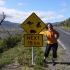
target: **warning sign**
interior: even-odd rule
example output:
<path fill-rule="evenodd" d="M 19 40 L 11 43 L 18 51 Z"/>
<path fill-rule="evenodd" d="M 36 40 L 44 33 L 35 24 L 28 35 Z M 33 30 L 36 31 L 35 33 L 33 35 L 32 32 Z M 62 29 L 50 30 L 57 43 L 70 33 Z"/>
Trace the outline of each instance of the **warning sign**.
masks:
<path fill-rule="evenodd" d="M 45 28 L 45 23 L 34 13 L 32 13 L 21 25 L 24 30 L 29 34 L 38 34 L 41 30 Z"/>
<path fill-rule="evenodd" d="M 24 37 L 24 45 L 27 46 L 32 46 L 30 47 L 34 46 L 32 47 L 41 46 L 39 47 L 43 46 L 43 35 L 39 34 L 41 35 L 37 34 L 25 34 Z"/>

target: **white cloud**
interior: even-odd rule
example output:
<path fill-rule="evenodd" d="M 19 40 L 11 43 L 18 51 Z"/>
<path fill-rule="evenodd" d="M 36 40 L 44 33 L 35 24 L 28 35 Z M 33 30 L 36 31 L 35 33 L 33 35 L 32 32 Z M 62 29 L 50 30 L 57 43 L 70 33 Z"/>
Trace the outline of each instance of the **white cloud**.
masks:
<path fill-rule="evenodd" d="M 68 9 L 63 9 L 58 12 L 64 12 Z"/>
<path fill-rule="evenodd" d="M 61 5 L 66 6 L 66 4 L 64 3 Z"/>
<path fill-rule="evenodd" d="M 26 5 L 28 4 L 18 3 L 18 5 L 23 6 L 21 5 Z"/>
<path fill-rule="evenodd" d="M 42 11 L 44 12 L 38 11 L 31 11 L 25 12 L 13 9 L 9 9 L 5 7 L 0 7 L 0 13 L 4 12 L 6 15 L 7 16 L 5 20 L 18 23 L 22 23 L 23 22 L 34 12 L 39 16 L 37 17 L 41 17 L 39 18 L 45 22 L 53 20 L 60 19 L 64 17 L 63 15 L 58 14 L 55 12 L 50 11 L 46 12 Z"/>
<path fill-rule="evenodd" d="M 62 2 L 61 1 L 62 6 L 66 6 L 66 3 Z"/>
<path fill-rule="evenodd" d="M 5 4 L 6 3 L 2 0 L 0 0 L 0 6 L 4 6 Z"/>
<path fill-rule="evenodd" d="M 65 12 L 70 10 L 70 8 L 65 8 L 63 9 L 62 9 L 58 12 Z"/>
<path fill-rule="evenodd" d="M 50 11 L 46 12 L 41 12 L 39 11 L 35 13 L 37 13 L 37 14 L 42 20 L 47 22 L 48 21 L 59 19 L 64 18 L 64 16 L 63 15 L 59 15 L 55 12 Z"/>

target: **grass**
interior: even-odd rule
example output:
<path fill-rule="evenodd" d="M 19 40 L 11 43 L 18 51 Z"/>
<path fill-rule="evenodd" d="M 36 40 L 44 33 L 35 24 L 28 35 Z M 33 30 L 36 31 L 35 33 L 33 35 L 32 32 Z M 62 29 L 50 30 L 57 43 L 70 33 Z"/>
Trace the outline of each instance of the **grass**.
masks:
<path fill-rule="evenodd" d="M 18 43 L 18 45 L 16 47 L 12 48 L 4 52 L 3 54 L 0 55 L 0 67 L 2 67 L 12 62 L 15 62 L 17 60 L 19 62 L 20 65 L 23 65 L 23 66 L 26 65 L 29 66 L 31 64 L 31 61 L 32 59 L 31 59 L 32 55 L 31 52 L 32 52 L 32 48 L 31 47 L 24 47 L 24 45 L 21 42 L 20 43 Z M 34 56 L 35 57 L 34 60 L 35 60 L 35 64 L 39 64 L 39 67 L 42 64 L 42 62 L 39 64 L 39 63 L 42 60 L 42 57 L 43 57 L 43 51 L 40 48 L 34 47 Z M 41 59 L 40 59 L 41 58 Z M 39 61 L 40 60 L 40 61 Z"/>
<path fill-rule="evenodd" d="M 6 65 L 13 63 L 17 61 L 22 67 L 22 70 L 25 70 L 23 69 L 28 70 L 32 70 L 30 69 L 35 70 L 52 70 L 52 69 L 53 68 L 53 69 L 54 70 L 55 69 L 53 67 L 51 67 L 51 66 L 49 63 L 50 67 L 48 68 L 43 67 L 46 65 L 42 62 L 42 61 L 44 54 L 45 49 L 46 47 L 45 48 L 46 44 L 46 39 L 47 41 L 46 37 L 43 37 L 43 47 L 34 47 L 34 64 L 35 64 L 33 67 L 32 62 L 32 47 L 25 47 L 23 41 L 23 40 L 20 42 L 14 47 L 8 50 L 1 54 L 0 55 L 0 67 L 4 67 Z M 58 62 L 65 61 L 66 61 L 65 52 L 65 51 L 62 47 L 58 47 L 58 57 L 56 61 Z M 63 70 L 64 68 L 62 67 L 67 67 L 64 69 L 68 70 L 66 69 L 70 67 L 67 65 L 62 65 L 58 64 L 56 65 L 55 70 Z M 51 51 L 47 60 L 50 61 L 51 61 L 52 55 L 52 51 Z"/>
<path fill-rule="evenodd" d="M 17 44 L 15 47 L 11 48 L 6 51 L 5 51 L 2 54 L 0 54 L 0 68 L 3 67 L 6 65 L 10 64 L 10 63 L 14 63 L 15 61 L 18 61 L 18 63 L 23 66 L 27 66 L 30 67 L 32 62 L 32 54 L 31 54 L 32 53 L 32 47 L 26 47 L 24 46 L 23 40 Z M 35 69 L 36 69 L 36 67 L 37 67 L 38 70 L 38 67 L 37 66 L 39 65 L 39 67 L 41 69 L 41 67 L 43 67 L 42 58 L 43 58 L 43 54 L 45 53 L 43 52 L 40 47 L 34 47 L 34 62 L 37 66 L 34 66 Z"/>
<path fill-rule="evenodd" d="M 4 52 L 4 53 L 0 55 L 0 67 L 5 66 L 3 65 L 8 64 L 14 60 L 15 60 L 15 58 L 19 56 L 20 54 L 21 56 L 21 51 L 20 53 L 18 47 L 16 47 L 9 49 L 9 50 Z M 21 47 L 22 49 L 22 46 Z M 18 52 L 19 52 L 19 53 L 18 54 Z"/>
<path fill-rule="evenodd" d="M 65 29 L 70 30 L 70 27 L 65 27 Z"/>
<path fill-rule="evenodd" d="M 64 27 L 66 26 L 62 27 L 68 30 L 70 30 L 70 27 Z"/>

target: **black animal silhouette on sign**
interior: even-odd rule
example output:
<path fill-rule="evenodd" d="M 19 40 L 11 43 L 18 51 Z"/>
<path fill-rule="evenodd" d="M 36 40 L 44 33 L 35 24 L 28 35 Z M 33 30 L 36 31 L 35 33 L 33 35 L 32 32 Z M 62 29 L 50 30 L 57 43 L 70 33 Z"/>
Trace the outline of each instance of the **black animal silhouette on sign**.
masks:
<path fill-rule="evenodd" d="M 24 25 L 28 24 L 26 25 L 29 25 L 32 29 L 31 25 L 32 27 L 32 24 L 35 24 L 33 22 L 29 21 Z"/>
<path fill-rule="evenodd" d="M 36 31 L 34 30 L 30 30 L 30 33 L 36 33 Z"/>
<path fill-rule="evenodd" d="M 38 22 L 36 26 L 37 28 L 41 27 L 41 24 L 40 26 L 41 22 Z"/>

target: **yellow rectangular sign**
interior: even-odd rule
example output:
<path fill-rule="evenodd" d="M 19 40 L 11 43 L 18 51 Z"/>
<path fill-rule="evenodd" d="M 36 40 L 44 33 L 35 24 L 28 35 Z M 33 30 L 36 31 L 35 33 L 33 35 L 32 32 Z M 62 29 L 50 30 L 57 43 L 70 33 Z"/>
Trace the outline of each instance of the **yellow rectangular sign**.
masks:
<path fill-rule="evenodd" d="M 34 47 L 39 46 L 39 47 L 43 46 L 43 35 L 39 34 L 24 34 L 24 46 L 29 46 Z"/>

